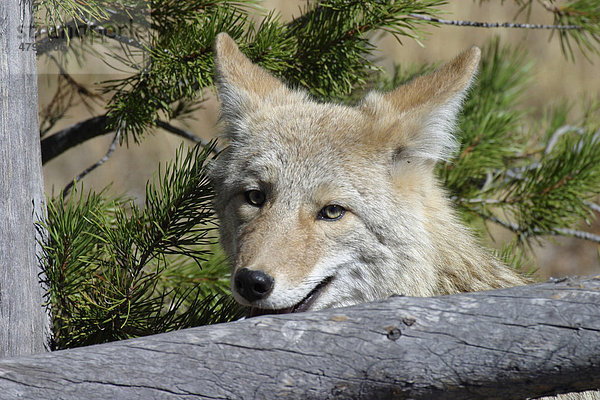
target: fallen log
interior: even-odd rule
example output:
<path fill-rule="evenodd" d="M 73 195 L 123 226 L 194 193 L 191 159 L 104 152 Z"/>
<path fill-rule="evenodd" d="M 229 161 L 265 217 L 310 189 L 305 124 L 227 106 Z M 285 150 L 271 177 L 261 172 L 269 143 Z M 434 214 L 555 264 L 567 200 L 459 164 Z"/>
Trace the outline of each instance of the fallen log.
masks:
<path fill-rule="evenodd" d="M 112 343 L 17 358 L 0 360 L 0 398 L 121 399 L 225 398 L 230 399 L 387 398 L 438 399 L 517 399 L 600 388 L 600 276 L 578 279 L 572 278 L 516 288 L 429 298 L 395 297 L 385 301 L 308 313 L 266 316 Z"/>

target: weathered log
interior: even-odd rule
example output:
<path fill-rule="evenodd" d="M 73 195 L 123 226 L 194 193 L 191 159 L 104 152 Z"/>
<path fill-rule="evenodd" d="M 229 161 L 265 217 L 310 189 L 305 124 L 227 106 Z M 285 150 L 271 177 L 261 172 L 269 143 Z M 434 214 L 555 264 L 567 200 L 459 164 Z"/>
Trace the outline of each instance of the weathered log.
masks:
<path fill-rule="evenodd" d="M 44 199 L 38 124 L 37 79 L 33 17 L 33 0 L 0 0 L 0 357 L 28 354 L 43 351 L 49 336 L 49 323 L 43 304 L 42 288 L 39 283 L 40 268 L 37 257 L 42 249 L 37 244 L 35 222 L 42 219 L 44 207 Z"/>
<path fill-rule="evenodd" d="M 144 399 L 203 398 L 287 399 L 328 398 L 518 399 L 600 387 L 600 276 L 583 279 L 570 279 L 502 290 L 429 298 L 395 297 L 385 301 L 316 312 L 258 317 L 231 323 L 198 328 L 118 342 L 20 358 L 0 360 L 0 397 L 38 399 L 104 399 L 111 398 Z"/>

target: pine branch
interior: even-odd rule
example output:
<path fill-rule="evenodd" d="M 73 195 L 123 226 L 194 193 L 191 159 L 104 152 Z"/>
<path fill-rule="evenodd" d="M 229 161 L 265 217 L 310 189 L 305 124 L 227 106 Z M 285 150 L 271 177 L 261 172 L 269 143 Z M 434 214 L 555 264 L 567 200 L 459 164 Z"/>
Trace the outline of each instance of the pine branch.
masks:
<path fill-rule="evenodd" d="M 228 321 L 241 315 L 241 310 L 230 297 L 228 291 L 227 267 L 223 255 L 205 262 L 214 249 L 211 245 L 215 227 L 211 209 L 212 193 L 205 174 L 206 163 L 212 150 L 212 144 L 205 148 L 198 146 L 185 152 L 182 147 L 177 153 L 174 161 L 158 172 L 156 182 L 148 184 L 144 208 L 140 209 L 135 203 L 122 200 L 106 200 L 103 194 L 89 193 L 86 199 L 75 190 L 70 196 L 62 194 L 50 204 L 48 224 L 51 234 L 44 246 L 45 251 L 44 264 L 50 286 L 49 299 L 54 307 L 56 348 L 72 347 L 140 336 L 209 323 Z"/>
<path fill-rule="evenodd" d="M 374 50 L 367 37 L 368 33 L 377 31 L 389 33 L 399 41 L 403 37 L 418 39 L 421 34 L 420 27 L 433 22 L 418 20 L 410 17 L 410 13 L 419 13 L 425 15 L 435 15 L 440 11 L 436 8 L 444 2 L 436 1 L 411 2 L 407 1 L 391 2 L 329 0 L 307 4 L 301 16 L 287 25 L 286 36 L 296 38 L 296 48 L 292 57 L 289 61 L 291 67 L 285 72 L 284 77 L 293 84 L 299 84 L 318 97 L 328 100 L 338 100 L 348 95 L 354 88 L 364 86 L 370 73 L 379 70 L 367 56 Z"/>
<path fill-rule="evenodd" d="M 600 205 L 597 204 L 592 202 L 586 201 L 584 201 L 584 204 L 592 210 L 600 214 Z"/>
<path fill-rule="evenodd" d="M 542 29 L 551 30 L 551 38 L 554 33 L 558 34 L 562 52 L 573 60 L 574 56 L 571 45 L 572 40 L 582 52 L 584 56 L 590 60 L 588 53 L 599 53 L 600 35 L 600 9 L 596 0 L 573 0 L 564 5 L 555 5 L 546 1 L 538 0 L 543 9 L 552 13 L 554 20 L 553 24 L 514 23 L 510 22 L 498 23 L 452 20 L 441 19 L 416 13 L 411 16 L 415 18 L 447 25 L 492 28 Z M 531 12 L 533 0 L 519 0 L 515 3 L 521 6 L 518 15 L 526 9 L 528 19 Z"/>
<path fill-rule="evenodd" d="M 481 213 L 480 216 L 485 220 L 491 221 L 520 235 L 524 235 L 526 237 L 530 236 L 532 233 L 538 235 L 548 235 L 570 237 L 591 241 L 600 244 L 600 235 L 595 234 L 588 232 L 565 228 L 556 228 L 548 230 L 543 230 L 539 228 L 530 229 L 508 221 L 503 220 L 497 217 Z"/>
<path fill-rule="evenodd" d="M 70 0 L 37 0 L 35 4 L 36 10 L 43 10 L 43 12 L 38 11 L 38 15 L 44 15 L 44 21 L 37 21 L 38 25 L 43 24 L 47 26 L 56 26 L 60 25 L 67 19 L 80 19 L 84 17 L 99 19 L 99 20 L 108 18 L 109 14 L 106 9 L 107 3 L 105 0 L 89 0 L 85 2 Z"/>
<path fill-rule="evenodd" d="M 408 12 L 434 13 L 441 0 L 429 0 L 417 3 L 408 1 L 396 2 L 329 0 L 308 5 L 303 17 L 286 25 L 280 23 L 274 14 L 268 14 L 257 29 L 244 12 L 228 3 L 206 3 L 185 18 L 170 18 L 167 9 L 161 10 L 152 25 L 155 29 L 150 58 L 150 68 L 140 67 L 140 74 L 105 87 L 116 92 L 109 106 L 109 112 L 116 126 L 122 126 L 128 129 L 122 140 L 139 141 L 151 122 L 163 114 L 171 116 L 173 102 L 197 97 L 197 91 L 212 84 L 212 47 L 215 35 L 222 31 L 228 32 L 241 46 L 251 59 L 280 76 L 290 84 L 303 86 L 319 97 L 332 99 L 345 96 L 354 88 L 363 84 L 369 72 L 377 69 L 367 55 L 374 50 L 365 35 L 376 30 L 388 32 L 395 36 L 415 37 L 422 22 L 408 16 Z"/>
<path fill-rule="evenodd" d="M 122 141 L 126 142 L 130 139 L 138 142 L 154 120 L 165 115 L 171 117 L 173 104 L 178 101 L 198 99 L 198 90 L 213 84 L 213 71 L 212 48 L 216 34 L 222 31 L 227 31 L 235 37 L 241 37 L 252 23 L 248 19 L 247 14 L 227 2 L 210 2 L 195 12 L 193 17 L 171 20 L 169 24 L 161 24 L 160 12 L 155 22 L 162 29 L 152 32 L 152 47 L 148 52 L 149 64 L 139 66 L 139 73 L 125 79 L 105 84 L 105 91 L 115 92 L 108 106 L 108 113 L 114 125 L 125 129 Z"/>
<path fill-rule="evenodd" d="M 550 2 L 543 0 L 537 0 L 537 4 L 541 5 L 544 10 L 553 14 L 555 24 L 536 27 L 532 27 L 532 29 L 552 29 L 550 39 L 554 33 L 558 34 L 562 53 L 574 59 L 571 41 L 574 41 L 577 46 L 585 57 L 590 61 L 588 52 L 598 54 L 600 41 L 600 8 L 596 0 L 572 0 L 563 5 L 555 5 Z M 519 14 L 526 10 L 528 19 L 531 14 L 533 0 L 517 0 L 516 2 L 520 7 Z M 522 25 L 531 25 L 529 24 L 519 24 Z"/>
<path fill-rule="evenodd" d="M 559 128 L 553 133 L 548 141 L 544 150 L 544 154 L 547 155 L 551 153 L 554 147 L 559 140 L 562 136 L 568 133 L 574 132 L 580 134 L 580 135 L 585 133 L 585 130 L 580 127 L 569 125 L 564 125 Z"/>
<path fill-rule="evenodd" d="M 44 138 L 41 142 L 42 160 L 44 164 L 73 147 L 95 137 L 109 133 L 112 131 L 107 123 L 109 118 L 105 115 L 90 118 L 64 129 Z"/>
<path fill-rule="evenodd" d="M 539 29 L 562 30 L 582 30 L 583 28 L 578 25 L 552 25 L 540 24 L 518 23 L 505 22 L 501 23 L 493 22 L 481 22 L 461 20 L 449 20 L 418 14 L 409 14 L 411 17 L 425 21 L 448 25 L 473 27 L 490 28 L 505 28 L 528 29 Z"/>
<path fill-rule="evenodd" d="M 108 118 L 106 114 L 105 115 L 93 117 L 66 128 L 46 137 L 41 140 L 42 160 L 44 164 L 73 147 L 93 138 L 113 132 L 108 123 Z M 210 143 L 202 139 L 192 133 L 173 126 L 165 121 L 157 120 L 155 125 L 171 133 L 207 147 Z M 222 150 L 215 146 L 214 151 L 218 153 Z"/>

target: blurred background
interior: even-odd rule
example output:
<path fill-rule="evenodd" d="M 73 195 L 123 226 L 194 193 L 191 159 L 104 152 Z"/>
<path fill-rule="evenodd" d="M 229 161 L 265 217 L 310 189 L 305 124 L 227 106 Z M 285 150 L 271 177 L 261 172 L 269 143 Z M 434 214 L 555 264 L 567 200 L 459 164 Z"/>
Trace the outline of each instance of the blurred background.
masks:
<path fill-rule="evenodd" d="M 591 62 L 585 59 L 578 50 L 574 48 L 575 62 L 568 59 L 561 53 L 560 44 L 556 38 L 549 40 L 549 31 L 500 28 L 492 29 L 442 25 L 436 28 L 429 27 L 420 44 L 408 37 L 400 43 L 392 37 L 384 35 L 373 37 L 372 41 L 379 50 L 376 55 L 378 64 L 390 72 L 395 64 L 404 65 L 447 61 L 464 49 L 473 45 L 484 46 L 493 36 L 498 36 L 501 43 L 524 49 L 533 63 L 533 79 L 523 105 L 531 108 L 541 116 L 544 106 L 565 99 L 573 100 L 576 104 L 587 95 L 599 97 L 600 93 L 600 56 L 591 56 Z M 84 178 L 84 187 L 99 190 L 109 185 L 111 194 L 130 196 L 140 203 L 144 200 L 146 180 L 151 180 L 159 164 L 171 160 L 184 139 L 158 129 L 139 145 L 130 143 L 129 148 L 118 148 L 106 163 Z M 532 245 L 531 249 L 541 280 L 550 276 L 579 275 L 600 273 L 599 244 L 568 238 L 550 238 Z M 104 156 L 112 140 L 112 134 L 87 141 L 43 165 L 46 194 L 57 193 L 83 170 Z M 485 2 L 480 7 L 480 1 L 453 1 L 442 9 L 448 13 L 440 17 L 448 19 L 493 22 L 510 22 L 519 10 L 515 2 Z M 211 89 L 205 91 L 203 106 L 190 118 L 183 121 L 173 121 L 173 125 L 178 126 L 206 139 L 217 136 L 218 103 Z M 117 72 L 105 63 L 101 51 L 96 58 L 90 57 L 80 63 L 76 60 L 69 60 L 69 73 L 79 84 L 89 87 L 96 82 L 123 77 L 127 72 Z M 40 110 L 50 103 L 55 94 L 57 70 L 54 63 L 45 55 L 38 58 Z M 103 102 L 88 101 L 75 107 L 52 129 L 52 133 L 93 116 L 104 114 Z M 285 0 L 267 0 L 262 2 L 264 10 L 276 10 L 285 22 L 301 14 L 305 1 Z M 492 226 L 490 246 L 499 247 L 504 240 L 511 237 L 511 233 Z M 553 24 L 551 13 L 532 13 L 530 23 Z M 590 227 L 574 227 L 600 234 L 600 223 L 596 222 Z M 517 21 L 526 22 L 524 14 Z"/>

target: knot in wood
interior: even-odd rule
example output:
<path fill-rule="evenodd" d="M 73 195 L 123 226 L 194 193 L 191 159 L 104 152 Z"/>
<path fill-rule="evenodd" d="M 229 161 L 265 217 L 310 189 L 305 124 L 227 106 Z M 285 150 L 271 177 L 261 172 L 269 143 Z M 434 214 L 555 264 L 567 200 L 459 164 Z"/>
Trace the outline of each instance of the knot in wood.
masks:
<path fill-rule="evenodd" d="M 394 341 L 400 338 L 401 336 L 401 330 L 394 326 L 390 326 L 386 328 L 387 330 L 387 338 Z"/>

